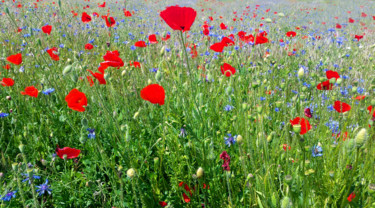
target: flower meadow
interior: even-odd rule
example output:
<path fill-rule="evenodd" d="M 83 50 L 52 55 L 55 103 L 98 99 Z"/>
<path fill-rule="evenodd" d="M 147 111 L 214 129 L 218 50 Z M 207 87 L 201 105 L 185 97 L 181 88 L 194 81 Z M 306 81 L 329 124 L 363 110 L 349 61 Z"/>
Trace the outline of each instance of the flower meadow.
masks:
<path fill-rule="evenodd" d="M 375 207 L 375 149 L 374 145 L 375 97 L 375 60 L 375 2 L 370 0 L 312 1 L 282 0 L 278 1 L 182 0 L 103 1 L 93 0 L 2 0 L 0 4 L 0 55 L 0 207 L 204 207 Z"/>

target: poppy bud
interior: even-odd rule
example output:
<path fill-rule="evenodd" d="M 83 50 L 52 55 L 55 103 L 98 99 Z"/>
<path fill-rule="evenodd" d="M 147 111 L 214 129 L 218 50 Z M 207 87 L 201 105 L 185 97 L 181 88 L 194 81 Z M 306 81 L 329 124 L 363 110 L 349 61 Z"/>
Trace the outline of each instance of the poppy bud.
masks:
<path fill-rule="evenodd" d="M 85 118 L 84 118 L 81 120 L 81 124 L 86 127 L 87 125 L 88 127 L 88 120 Z"/>
<path fill-rule="evenodd" d="M 367 130 L 364 128 L 362 128 L 357 134 L 355 138 L 355 142 L 357 147 L 359 147 L 363 146 L 363 144 L 367 141 L 368 135 Z"/>
<path fill-rule="evenodd" d="M 152 80 L 150 79 L 148 79 L 148 85 L 152 84 Z"/>
<path fill-rule="evenodd" d="M 272 23 L 272 20 L 270 18 L 266 18 L 265 21 L 267 23 Z"/>
<path fill-rule="evenodd" d="M 291 185 L 292 181 L 293 181 L 293 177 L 290 175 L 286 175 L 284 179 L 287 184 L 290 185 Z"/>
<path fill-rule="evenodd" d="M 159 166 L 159 159 L 160 158 L 156 157 L 154 159 L 154 170 L 157 170 Z"/>
<path fill-rule="evenodd" d="M 163 56 L 165 51 L 165 46 L 163 46 L 160 51 L 161 56 Z"/>
<path fill-rule="evenodd" d="M 133 119 L 137 119 L 138 115 L 139 115 L 139 111 L 138 111 L 134 114 Z"/>
<path fill-rule="evenodd" d="M 10 13 L 8 7 L 6 7 L 5 10 L 5 11 L 9 16 Z"/>
<path fill-rule="evenodd" d="M 243 142 L 243 137 L 240 135 L 238 135 L 236 139 L 239 144 L 242 144 Z"/>
<path fill-rule="evenodd" d="M 368 190 L 369 194 L 373 195 L 374 197 L 375 193 L 375 184 L 374 183 L 370 183 L 368 187 Z"/>
<path fill-rule="evenodd" d="M 22 144 L 21 143 L 18 147 L 21 153 L 24 153 L 24 145 Z"/>
<path fill-rule="evenodd" d="M 303 93 L 304 92 L 306 92 L 308 88 L 304 86 L 302 88 Z"/>
<path fill-rule="evenodd" d="M 12 167 L 13 171 L 17 172 L 18 168 L 18 163 L 12 163 Z"/>
<path fill-rule="evenodd" d="M 303 94 L 301 94 L 300 97 L 303 101 L 304 100 L 306 96 Z"/>
<path fill-rule="evenodd" d="M 242 103 L 242 108 L 245 112 L 248 108 L 248 107 L 247 103 Z"/>
<path fill-rule="evenodd" d="M 79 140 L 81 143 L 85 143 L 87 140 L 85 136 L 81 136 L 79 139 Z"/>
<path fill-rule="evenodd" d="M 110 75 L 111 74 L 105 73 L 104 75 L 104 79 L 109 79 Z"/>
<path fill-rule="evenodd" d="M 276 133 L 273 131 L 268 135 L 267 140 L 267 142 L 271 142 L 273 138 Z"/>
<path fill-rule="evenodd" d="M 41 162 L 43 166 L 46 166 L 47 165 L 47 161 L 43 159 L 41 159 Z"/>
<path fill-rule="evenodd" d="M 256 109 L 257 107 L 257 112 L 260 113 L 262 112 L 262 106 L 257 106 Z"/>
<path fill-rule="evenodd" d="M 336 81 L 337 84 L 341 84 L 343 80 L 342 78 L 338 78 Z"/>
<path fill-rule="evenodd" d="M 197 170 L 196 176 L 198 177 L 196 178 L 201 178 L 203 176 L 204 172 L 203 168 L 199 167 Z"/>
<path fill-rule="evenodd" d="M 229 86 L 226 88 L 226 92 L 228 95 L 232 93 L 233 89 L 231 86 Z"/>
<path fill-rule="evenodd" d="M 131 168 L 127 170 L 127 173 L 126 173 L 129 178 L 133 178 L 134 177 L 136 172 L 135 171 L 133 168 Z"/>
<path fill-rule="evenodd" d="M 336 78 L 331 78 L 329 81 L 330 84 L 335 84 L 336 82 Z"/>
<path fill-rule="evenodd" d="M 301 66 L 301 68 L 299 68 L 298 73 L 297 72 L 298 77 L 303 77 L 304 75 L 304 70 Z"/>
<path fill-rule="evenodd" d="M 72 70 L 72 65 L 68 65 L 63 69 L 63 73 L 62 71 L 63 75 L 65 75 L 71 72 Z"/>
<path fill-rule="evenodd" d="M 156 72 L 155 79 L 159 82 L 162 80 L 163 76 L 161 72 L 161 70 L 159 70 Z"/>
<path fill-rule="evenodd" d="M 58 4 L 61 9 L 61 0 L 58 0 Z"/>
<path fill-rule="evenodd" d="M 283 13 L 278 13 L 278 16 L 281 17 L 285 17 L 285 14 Z"/>
<path fill-rule="evenodd" d="M 357 91 L 357 87 L 353 87 L 352 90 L 353 94 L 354 93 Z"/>
<path fill-rule="evenodd" d="M 258 80 L 252 83 L 252 88 L 254 88 L 254 89 L 258 87 L 259 85 L 259 81 Z"/>
<path fill-rule="evenodd" d="M 199 106 L 202 106 L 203 104 L 203 93 L 199 93 L 198 96 L 198 100 Z"/>
<path fill-rule="evenodd" d="M 281 207 L 282 208 L 292 208 L 293 204 L 292 206 L 292 202 L 289 197 L 285 196 L 281 201 L 280 203 Z"/>
<path fill-rule="evenodd" d="M 297 124 L 293 125 L 293 131 L 296 133 L 300 133 L 301 129 L 301 125 L 300 124 Z"/>
<path fill-rule="evenodd" d="M 320 77 L 319 80 L 321 82 L 325 81 L 327 79 L 323 77 Z"/>
<path fill-rule="evenodd" d="M 279 101 L 276 102 L 276 107 L 279 108 L 282 106 L 283 102 Z"/>
<path fill-rule="evenodd" d="M 280 85 L 281 89 L 285 89 L 285 83 L 281 83 Z"/>

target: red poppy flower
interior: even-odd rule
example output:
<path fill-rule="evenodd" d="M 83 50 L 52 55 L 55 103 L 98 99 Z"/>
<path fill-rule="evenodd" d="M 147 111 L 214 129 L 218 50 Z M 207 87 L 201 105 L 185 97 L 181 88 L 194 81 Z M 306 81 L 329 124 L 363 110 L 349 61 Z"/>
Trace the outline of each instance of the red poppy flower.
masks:
<path fill-rule="evenodd" d="M 106 26 L 109 27 L 110 27 L 114 26 L 116 22 L 114 18 L 113 17 L 105 16 L 104 17 L 106 22 Z"/>
<path fill-rule="evenodd" d="M 155 104 L 164 105 L 165 99 L 165 92 L 163 87 L 157 84 L 151 84 L 142 89 L 140 93 L 142 99 L 150 102 L 153 104 Z"/>
<path fill-rule="evenodd" d="M 103 8 L 106 6 L 106 2 L 104 2 L 100 5 L 97 6 Z"/>
<path fill-rule="evenodd" d="M 342 27 L 340 24 L 336 24 L 336 28 L 339 29 L 343 28 Z"/>
<path fill-rule="evenodd" d="M 161 207 L 166 207 L 168 204 L 164 201 L 160 201 L 159 204 Z"/>
<path fill-rule="evenodd" d="M 89 71 L 92 75 L 92 76 L 96 78 L 99 82 L 99 84 L 101 84 L 105 85 L 106 83 L 106 81 L 104 77 L 104 74 L 100 73 L 94 73 L 90 70 L 86 70 Z"/>
<path fill-rule="evenodd" d="M 19 54 L 12 55 L 8 57 L 7 58 L 6 60 L 11 63 L 15 64 L 16 65 L 20 65 L 22 62 L 22 55 L 21 53 L 17 53 Z"/>
<path fill-rule="evenodd" d="M 364 95 L 360 95 L 354 98 L 353 96 L 353 98 L 360 101 L 361 100 L 365 99 L 366 96 Z"/>
<path fill-rule="evenodd" d="M 286 33 L 286 36 L 291 37 L 295 37 L 296 36 L 296 32 L 292 31 L 290 31 Z"/>
<path fill-rule="evenodd" d="M 193 8 L 188 7 L 170 6 L 160 13 L 160 17 L 174 30 L 179 30 L 185 32 L 185 31 L 189 31 L 192 24 L 194 23 L 197 13 Z"/>
<path fill-rule="evenodd" d="M 221 66 L 221 70 L 222 74 L 228 77 L 229 77 L 234 74 L 236 73 L 236 69 L 229 64 L 225 63 Z"/>
<path fill-rule="evenodd" d="M 69 159 L 77 158 L 79 155 L 81 150 L 73 148 L 68 147 L 60 148 L 57 144 L 56 153 L 61 159 L 64 159 L 64 155 L 66 155 L 66 158 Z"/>
<path fill-rule="evenodd" d="M 361 17 L 367 17 L 367 14 L 363 12 L 361 13 Z"/>
<path fill-rule="evenodd" d="M 290 121 L 290 122 L 292 126 L 297 125 L 301 125 L 301 128 L 300 135 L 304 135 L 305 134 L 311 129 L 311 125 L 310 125 L 308 120 L 304 118 L 296 117 L 295 119 L 291 120 Z"/>
<path fill-rule="evenodd" d="M 210 49 L 216 52 L 223 52 L 224 46 L 225 48 L 225 44 L 224 44 L 221 42 L 217 43 L 214 43 L 214 44 L 210 46 Z"/>
<path fill-rule="evenodd" d="M 268 41 L 267 34 L 264 30 L 264 32 L 260 33 L 257 34 L 255 42 L 256 45 L 261 44 L 267 43 Z"/>
<path fill-rule="evenodd" d="M 69 92 L 69 94 L 65 97 L 65 101 L 67 102 L 68 107 L 75 111 L 84 112 L 85 110 L 86 109 L 82 106 L 87 106 L 87 99 L 85 94 L 77 89 L 74 89 Z"/>
<path fill-rule="evenodd" d="M 339 72 L 329 70 L 327 72 L 326 70 L 326 75 L 327 79 L 330 79 L 335 78 L 336 80 L 341 77 L 340 76 L 338 73 Z"/>
<path fill-rule="evenodd" d="M 10 65 L 8 64 L 7 63 L 4 67 L 3 65 L 3 69 L 9 70 L 10 69 Z"/>
<path fill-rule="evenodd" d="M 364 37 L 363 35 L 355 35 L 355 39 L 357 39 L 357 41 L 358 41 Z"/>
<path fill-rule="evenodd" d="M 94 84 L 94 82 L 91 76 L 87 76 L 87 79 L 90 85 L 91 88 Z"/>
<path fill-rule="evenodd" d="M 209 31 L 206 27 L 203 31 L 203 33 L 206 37 L 207 36 L 209 35 Z"/>
<path fill-rule="evenodd" d="M 133 61 L 132 63 L 130 60 L 130 66 L 134 66 L 136 68 L 141 68 L 141 66 L 139 62 Z"/>
<path fill-rule="evenodd" d="M 350 17 L 348 22 L 350 23 L 354 23 L 355 21 L 355 20 L 351 18 Z"/>
<path fill-rule="evenodd" d="M 310 108 L 306 108 L 304 111 L 305 116 L 309 118 L 313 117 L 312 116 L 311 109 Z"/>
<path fill-rule="evenodd" d="M 54 47 L 52 48 L 47 50 L 47 52 L 50 56 L 52 59 L 52 60 L 57 61 L 59 60 L 59 56 L 57 55 L 58 49 L 59 48 Z"/>
<path fill-rule="evenodd" d="M 37 89 L 33 86 L 29 86 L 25 88 L 25 91 L 22 91 L 21 94 L 23 95 L 27 95 L 33 97 L 38 97 L 38 93 L 39 93 Z"/>
<path fill-rule="evenodd" d="M 99 14 L 97 12 L 93 12 L 93 16 L 95 16 L 99 17 Z"/>
<path fill-rule="evenodd" d="M 226 46 L 231 46 L 235 44 L 234 41 L 227 37 L 223 37 L 221 41 L 221 43 L 225 45 Z"/>
<path fill-rule="evenodd" d="M 9 87 L 14 85 L 14 80 L 10 78 L 3 78 L 1 82 L 0 82 L 2 86 Z"/>
<path fill-rule="evenodd" d="M 179 184 L 179 188 L 180 187 L 184 185 L 184 188 L 186 192 L 190 194 L 191 197 L 192 195 L 192 193 L 189 187 L 186 183 L 182 182 L 180 182 Z M 191 201 L 189 197 L 184 193 L 183 192 L 183 197 L 185 202 L 188 203 Z"/>
<path fill-rule="evenodd" d="M 124 10 L 124 13 L 125 17 L 131 17 L 132 15 L 130 11 Z"/>
<path fill-rule="evenodd" d="M 99 71 L 103 73 L 104 75 L 104 70 L 109 67 L 115 67 L 119 68 L 125 65 L 124 64 L 123 60 L 119 57 L 119 52 L 116 50 L 114 51 L 107 51 L 107 52 L 103 57 L 105 61 L 101 63 L 100 64 Z"/>
<path fill-rule="evenodd" d="M 246 43 L 253 42 L 254 42 L 254 36 L 251 34 L 247 36 L 246 37 L 246 33 L 243 31 L 239 31 L 241 32 L 237 32 L 239 33 L 237 34 L 240 40 Z"/>
<path fill-rule="evenodd" d="M 337 112 L 342 113 L 349 111 L 350 111 L 351 107 L 349 104 L 339 101 L 335 101 L 334 106 L 334 108 Z"/>
<path fill-rule="evenodd" d="M 347 199 L 350 203 L 355 197 L 355 193 L 353 191 L 347 198 Z"/>
<path fill-rule="evenodd" d="M 42 31 L 47 34 L 50 35 L 52 28 L 52 26 L 51 25 L 47 25 L 42 27 Z"/>
<path fill-rule="evenodd" d="M 91 21 L 91 19 L 92 19 L 90 15 L 89 15 L 85 12 L 83 12 L 82 15 L 81 19 L 83 23 L 87 23 Z"/>
<path fill-rule="evenodd" d="M 220 26 L 221 30 L 226 30 L 227 28 L 227 26 L 223 23 L 221 23 Z"/>
<path fill-rule="evenodd" d="M 162 40 L 165 41 L 169 39 L 171 37 L 170 34 L 165 34 L 167 35 L 163 38 L 162 36 Z"/>
<path fill-rule="evenodd" d="M 149 41 L 151 44 L 155 44 L 159 42 L 158 41 L 155 34 L 153 34 L 148 37 Z"/>
<path fill-rule="evenodd" d="M 88 50 L 89 50 L 93 49 L 94 46 L 92 44 L 88 43 L 85 45 L 85 49 Z"/>
<path fill-rule="evenodd" d="M 321 83 L 318 84 L 317 87 L 318 90 L 332 90 L 333 88 L 333 84 L 330 83 L 328 79 L 327 81 L 325 81 Z"/>
<path fill-rule="evenodd" d="M 136 47 L 147 47 L 146 43 L 144 42 L 146 41 L 137 41 L 135 44 Z"/>

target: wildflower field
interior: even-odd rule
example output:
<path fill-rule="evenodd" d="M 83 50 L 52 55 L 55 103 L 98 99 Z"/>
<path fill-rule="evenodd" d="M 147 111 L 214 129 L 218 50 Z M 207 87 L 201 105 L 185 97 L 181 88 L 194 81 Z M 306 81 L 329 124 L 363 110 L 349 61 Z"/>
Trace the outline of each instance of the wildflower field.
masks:
<path fill-rule="evenodd" d="M 375 106 L 375 60 L 375 1 L 278 0 L 272 1 L 167 0 L 163 1 L 149 0 L 136 1 L 111 0 L 2 0 L 0 6 L 0 207 L 133 207 L 138 208 L 169 207 L 261 207 L 294 207 L 375 207 L 375 140 L 374 136 Z"/>

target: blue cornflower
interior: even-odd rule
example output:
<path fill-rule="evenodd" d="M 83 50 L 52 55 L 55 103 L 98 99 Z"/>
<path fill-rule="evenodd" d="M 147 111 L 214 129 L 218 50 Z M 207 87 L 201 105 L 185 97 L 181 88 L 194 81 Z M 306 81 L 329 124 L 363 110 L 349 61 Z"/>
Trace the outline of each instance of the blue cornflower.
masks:
<path fill-rule="evenodd" d="M 95 129 L 93 128 L 94 129 L 88 128 L 87 129 L 88 133 L 89 131 L 88 138 L 90 139 L 94 139 L 96 135 L 95 133 Z"/>
<path fill-rule="evenodd" d="M 38 186 L 35 187 L 39 189 L 35 190 L 39 193 L 39 196 L 43 195 L 47 190 L 48 195 L 49 193 L 50 195 L 52 190 L 50 189 L 50 185 L 48 185 L 48 179 L 46 179 L 46 182 Z"/>
<path fill-rule="evenodd" d="M 31 184 L 31 181 L 29 179 L 29 175 L 24 173 L 22 173 L 20 174 L 27 177 L 21 182 L 24 182 L 29 181 L 29 184 Z M 34 178 L 32 179 L 39 179 L 42 177 L 35 175 L 31 176 Z"/>
<path fill-rule="evenodd" d="M 0 113 L 0 118 L 3 118 L 9 116 L 9 114 L 7 113 Z"/>
<path fill-rule="evenodd" d="M 179 137 L 185 137 L 187 134 L 185 128 L 181 128 L 180 131 Z"/>
<path fill-rule="evenodd" d="M 230 110 L 234 109 L 234 107 L 230 105 L 226 105 L 224 108 L 225 111 L 232 111 Z"/>
<path fill-rule="evenodd" d="M 231 134 L 227 134 L 228 137 L 224 137 L 225 144 L 229 147 L 232 145 L 230 144 L 235 144 L 236 142 L 237 135 L 234 136 L 234 138 Z"/>
<path fill-rule="evenodd" d="M 312 149 L 312 156 L 315 157 L 319 157 L 323 156 L 323 150 L 319 142 L 318 145 L 314 145 Z"/>
<path fill-rule="evenodd" d="M 158 68 L 153 68 L 148 71 L 152 72 L 157 72 L 158 70 Z"/>
<path fill-rule="evenodd" d="M 9 191 L 5 196 L 0 199 L 3 201 L 9 201 L 12 199 L 10 198 L 15 198 L 16 196 L 16 192 L 18 191 Z"/>
<path fill-rule="evenodd" d="M 266 98 L 264 97 L 260 97 L 261 102 L 262 101 L 266 100 Z"/>
<path fill-rule="evenodd" d="M 279 108 L 276 107 L 275 110 L 275 112 L 279 112 Z"/>
<path fill-rule="evenodd" d="M 135 50 L 136 48 L 133 44 L 130 48 L 131 50 Z"/>
<path fill-rule="evenodd" d="M 43 90 L 42 93 L 46 95 L 48 95 L 55 91 L 55 89 L 53 88 L 48 88 L 50 89 Z"/>

